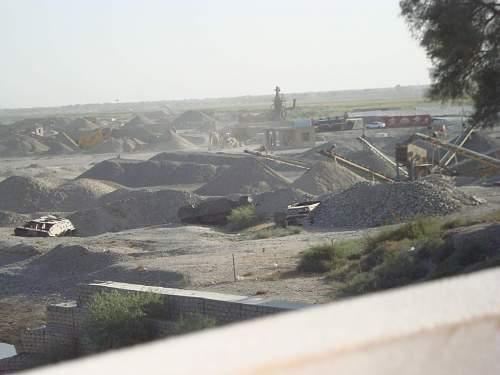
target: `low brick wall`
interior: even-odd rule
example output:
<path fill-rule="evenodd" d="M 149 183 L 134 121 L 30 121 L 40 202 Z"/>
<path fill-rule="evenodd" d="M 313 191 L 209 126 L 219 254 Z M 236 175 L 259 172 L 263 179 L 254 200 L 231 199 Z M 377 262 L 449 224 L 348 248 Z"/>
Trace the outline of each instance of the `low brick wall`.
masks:
<path fill-rule="evenodd" d="M 17 355 L 8 359 L 0 360 L 0 374 L 33 367 L 50 360 L 55 356 L 62 356 L 66 353 L 73 355 L 87 353 L 87 349 L 81 339 L 83 331 L 83 323 L 88 303 L 93 294 L 115 291 L 126 293 L 153 293 L 161 295 L 165 304 L 165 316 L 153 321 L 160 336 L 171 333 L 177 320 L 201 315 L 215 319 L 218 325 L 226 324 L 287 311 L 299 309 L 311 306 L 307 304 L 289 302 L 259 298 L 189 290 L 155 287 L 132 284 L 112 282 L 101 282 L 82 285 L 77 289 L 77 300 L 47 306 L 47 325 L 40 328 L 22 331 L 16 346 Z"/>
<path fill-rule="evenodd" d="M 18 354 L 18 355 L 0 360 L 0 374 L 5 374 L 28 369 L 37 366 L 41 365 L 45 363 L 44 356 L 40 355 L 30 354 Z"/>
<path fill-rule="evenodd" d="M 313 306 L 308 304 L 283 301 L 254 297 L 247 297 L 234 295 L 169 288 L 155 287 L 132 284 L 112 282 L 103 282 L 84 285 L 79 288 L 77 295 L 78 306 L 85 306 L 93 294 L 102 292 L 119 291 L 127 293 L 152 293 L 159 294 L 165 297 L 166 311 L 165 320 L 177 320 L 182 317 L 187 318 L 198 315 L 204 315 L 215 319 L 220 324 L 225 324 L 277 313 Z"/>

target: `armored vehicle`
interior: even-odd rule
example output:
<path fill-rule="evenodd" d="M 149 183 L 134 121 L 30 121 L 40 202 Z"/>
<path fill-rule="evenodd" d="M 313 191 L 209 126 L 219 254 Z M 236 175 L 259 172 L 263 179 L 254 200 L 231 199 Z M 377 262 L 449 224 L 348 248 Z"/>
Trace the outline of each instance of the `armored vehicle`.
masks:
<path fill-rule="evenodd" d="M 36 219 L 30 220 L 21 226 L 15 228 L 14 233 L 16 236 L 35 237 L 54 237 L 74 234 L 75 228 L 70 220 L 54 215 L 47 215 Z"/>

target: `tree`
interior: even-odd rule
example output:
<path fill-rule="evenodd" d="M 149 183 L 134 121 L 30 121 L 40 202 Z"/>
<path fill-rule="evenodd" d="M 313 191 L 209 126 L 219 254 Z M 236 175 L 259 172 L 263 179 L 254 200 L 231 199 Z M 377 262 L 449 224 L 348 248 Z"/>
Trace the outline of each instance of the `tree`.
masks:
<path fill-rule="evenodd" d="M 433 64 L 431 72 L 432 84 L 428 94 L 431 99 L 454 100 L 468 96 L 472 99 L 475 109 L 471 120 L 473 125 L 493 126 L 498 124 L 500 109 L 500 2 L 495 0 L 400 0 L 401 15 L 406 19 L 413 33 L 427 53 Z"/>

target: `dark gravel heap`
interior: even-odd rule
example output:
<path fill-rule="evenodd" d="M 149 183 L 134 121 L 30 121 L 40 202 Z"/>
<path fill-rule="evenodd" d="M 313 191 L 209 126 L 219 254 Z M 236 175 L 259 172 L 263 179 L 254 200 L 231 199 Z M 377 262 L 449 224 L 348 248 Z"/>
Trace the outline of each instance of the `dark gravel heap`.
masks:
<path fill-rule="evenodd" d="M 372 227 L 403 222 L 413 217 L 421 215 L 444 215 L 457 210 L 465 204 L 473 204 L 477 203 L 474 199 L 458 191 L 454 187 L 441 185 L 423 181 L 416 181 L 373 185 L 365 182 L 359 183 L 339 193 L 325 196 L 320 206 L 315 213 L 313 226 L 328 228 L 339 228 Z"/>
<path fill-rule="evenodd" d="M 154 161 L 142 161 L 122 159 L 113 159 L 111 160 L 106 160 L 97 164 L 80 176 L 78 178 L 89 178 L 113 181 L 122 185 L 130 187 L 140 187 L 184 184 L 205 183 L 215 178 L 217 173 L 218 167 L 208 164 L 201 164 L 186 162 L 178 162 L 162 160 Z"/>

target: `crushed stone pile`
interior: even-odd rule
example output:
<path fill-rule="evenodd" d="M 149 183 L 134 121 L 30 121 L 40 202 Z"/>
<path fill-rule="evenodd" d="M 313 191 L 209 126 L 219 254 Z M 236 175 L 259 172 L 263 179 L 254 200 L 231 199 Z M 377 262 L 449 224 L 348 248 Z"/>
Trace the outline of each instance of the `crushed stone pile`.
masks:
<path fill-rule="evenodd" d="M 305 192 L 295 188 L 283 188 L 258 194 L 252 196 L 253 202 L 255 206 L 257 215 L 264 218 L 272 218 L 275 213 L 280 212 L 286 212 L 288 205 L 298 202 L 305 201 L 312 199 L 313 197 Z"/>
<path fill-rule="evenodd" d="M 149 191 L 145 189 L 139 192 L 134 192 L 134 196 L 124 199 L 111 202 L 102 206 L 86 210 L 76 212 L 68 217 L 73 223 L 77 229 L 77 235 L 82 236 L 91 236 L 109 232 L 115 232 L 129 229 L 146 227 L 156 225 L 179 223 L 177 213 L 179 208 L 188 204 L 194 204 L 200 199 L 195 195 L 185 192 L 171 190 Z"/>
<path fill-rule="evenodd" d="M 188 163 L 165 161 L 141 161 L 121 159 L 113 159 L 100 162 L 78 177 L 112 181 L 128 187 L 139 187 L 203 183 L 210 181 L 215 178 L 218 172 L 218 168 L 209 164 L 204 164 Z"/>
<path fill-rule="evenodd" d="M 346 228 L 369 227 L 399 223 L 420 215 L 444 215 L 457 210 L 465 204 L 474 204 L 474 199 L 456 191 L 455 187 L 444 188 L 436 184 L 424 181 L 375 184 L 365 182 L 359 183 L 339 193 L 328 195 L 323 198 L 321 204 L 315 212 L 313 226 L 327 228 Z"/>
<path fill-rule="evenodd" d="M 54 179 L 19 176 L 11 176 L 0 183 L 0 210 L 12 211 L 19 213 L 31 213 L 41 211 L 73 211 L 93 206 L 100 197 L 116 190 L 116 187 L 107 182 L 87 179 L 76 180 L 62 183 L 58 180 Z"/>
<path fill-rule="evenodd" d="M 36 274 L 42 274 L 46 277 L 56 277 L 76 275 L 97 271 L 102 269 L 116 262 L 120 259 L 120 255 L 112 252 L 100 250 L 92 250 L 80 245 L 59 245 L 48 252 L 39 257 L 30 264 L 30 272 Z"/>
<path fill-rule="evenodd" d="M 213 180 L 204 185 L 196 191 L 197 194 L 211 196 L 223 196 L 236 193 L 247 194 L 258 193 L 277 189 L 290 186 L 290 182 L 271 168 L 253 158 L 244 158 L 223 172 Z"/>
<path fill-rule="evenodd" d="M 310 170 L 294 181 L 293 186 L 306 192 L 315 195 L 321 195 L 342 190 L 351 186 L 358 182 L 364 181 L 364 179 L 346 168 L 332 161 L 321 161 L 314 164 Z"/>

